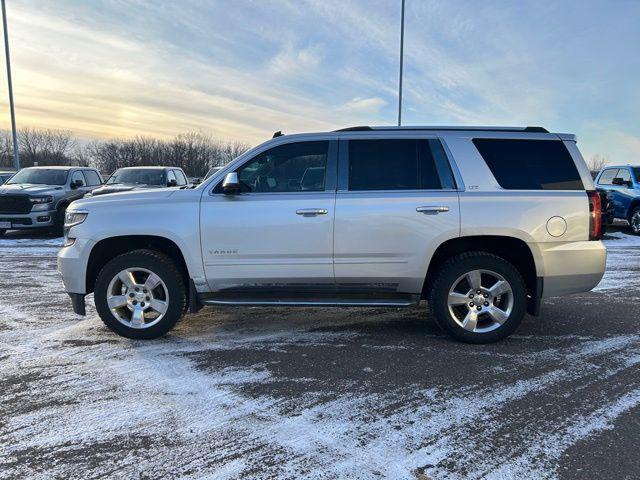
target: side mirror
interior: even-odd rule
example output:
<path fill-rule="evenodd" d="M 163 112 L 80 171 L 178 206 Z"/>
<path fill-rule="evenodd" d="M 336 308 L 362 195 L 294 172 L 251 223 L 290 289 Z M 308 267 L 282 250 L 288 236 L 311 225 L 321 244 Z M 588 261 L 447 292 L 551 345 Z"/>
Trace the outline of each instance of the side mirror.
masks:
<path fill-rule="evenodd" d="M 612 180 L 612 184 L 618 186 L 626 186 L 627 188 L 631 188 L 632 184 L 633 183 L 629 180 L 624 180 L 623 178 L 617 177 Z"/>
<path fill-rule="evenodd" d="M 77 189 L 83 186 L 83 182 L 80 180 L 75 180 L 71 183 L 70 188 L 73 189 Z"/>
<path fill-rule="evenodd" d="M 228 195 L 240 193 L 241 188 L 237 172 L 231 172 L 226 175 L 222 184 L 222 189 L 223 193 Z"/>
<path fill-rule="evenodd" d="M 176 179 L 172 179 L 167 182 L 167 187 L 173 187 L 177 186 L 177 181 Z"/>

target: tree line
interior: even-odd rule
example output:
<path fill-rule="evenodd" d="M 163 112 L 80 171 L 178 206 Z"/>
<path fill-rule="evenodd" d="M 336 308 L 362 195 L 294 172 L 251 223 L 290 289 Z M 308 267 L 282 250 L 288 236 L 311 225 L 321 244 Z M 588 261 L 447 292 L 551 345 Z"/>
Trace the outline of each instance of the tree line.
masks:
<path fill-rule="evenodd" d="M 25 128 L 18 131 L 19 158 L 21 167 L 63 165 L 91 166 L 96 168 L 103 174 L 110 174 L 119 168 L 133 166 L 157 166 L 164 165 L 181 167 L 189 177 L 203 177 L 210 167 L 226 164 L 248 149 L 248 145 L 238 142 L 226 142 L 200 132 L 192 132 L 179 134 L 170 139 L 162 139 L 140 136 L 128 139 L 116 138 L 80 143 L 70 130 L 62 130 Z M 3 129 L 0 133 L 0 169 L 13 169 L 13 145 L 11 132 Z"/>

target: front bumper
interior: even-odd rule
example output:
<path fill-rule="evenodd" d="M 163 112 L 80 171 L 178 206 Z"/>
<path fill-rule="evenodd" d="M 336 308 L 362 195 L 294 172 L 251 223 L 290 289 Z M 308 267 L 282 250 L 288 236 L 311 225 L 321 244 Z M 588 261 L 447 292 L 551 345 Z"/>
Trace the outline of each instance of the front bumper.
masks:
<path fill-rule="evenodd" d="M 51 227 L 55 225 L 57 210 L 50 210 L 48 211 L 33 211 L 28 213 L 14 214 L 0 213 L 0 224 L 6 223 L 11 225 L 5 229 L 18 230 L 44 228 Z"/>
<path fill-rule="evenodd" d="M 600 241 L 581 241 L 577 242 L 555 243 L 540 243 L 536 244 L 540 256 L 537 267 L 539 276 L 543 277 L 544 284 L 542 297 L 546 298 L 590 291 L 601 281 L 606 269 L 606 260 L 607 254 L 605 245 Z"/>

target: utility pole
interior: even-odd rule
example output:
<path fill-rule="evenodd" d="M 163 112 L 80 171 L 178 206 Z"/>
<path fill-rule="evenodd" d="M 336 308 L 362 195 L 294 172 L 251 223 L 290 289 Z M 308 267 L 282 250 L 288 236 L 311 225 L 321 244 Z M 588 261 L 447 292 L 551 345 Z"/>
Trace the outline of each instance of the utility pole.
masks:
<path fill-rule="evenodd" d="M 404 28 L 405 0 L 401 0 L 401 20 L 400 43 L 400 51 L 399 74 L 399 83 L 398 106 L 398 126 L 401 126 L 402 106 L 402 98 L 403 76 L 403 56 L 404 34 Z"/>
<path fill-rule="evenodd" d="M 5 53 L 8 82 L 8 87 L 12 132 L 14 159 L 14 166 L 16 171 L 20 170 L 19 155 L 19 150 L 18 146 L 13 95 L 12 80 L 10 58 L 6 11 L 5 0 L 1 0 L 1 5 L 3 24 L 4 35 Z"/>

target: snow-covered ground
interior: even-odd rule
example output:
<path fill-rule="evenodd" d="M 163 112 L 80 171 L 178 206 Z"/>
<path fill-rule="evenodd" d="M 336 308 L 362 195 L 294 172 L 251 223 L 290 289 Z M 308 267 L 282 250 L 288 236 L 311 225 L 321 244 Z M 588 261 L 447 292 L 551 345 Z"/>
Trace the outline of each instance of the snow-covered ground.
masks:
<path fill-rule="evenodd" d="M 549 302 L 541 319 L 528 318 L 514 337 L 493 346 L 460 345 L 441 335 L 423 308 L 400 310 L 378 309 L 210 309 L 186 318 L 170 336 L 154 342 L 136 342 L 117 337 L 104 328 L 89 301 L 88 317 L 81 321 L 71 311 L 54 264 L 60 239 L 0 239 L 0 478 L 182 477 L 187 478 L 398 478 L 617 478 L 637 476 L 640 429 L 640 320 L 637 309 L 640 239 L 617 231 L 608 235 L 609 259 L 607 273 L 597 292 Z"/>

